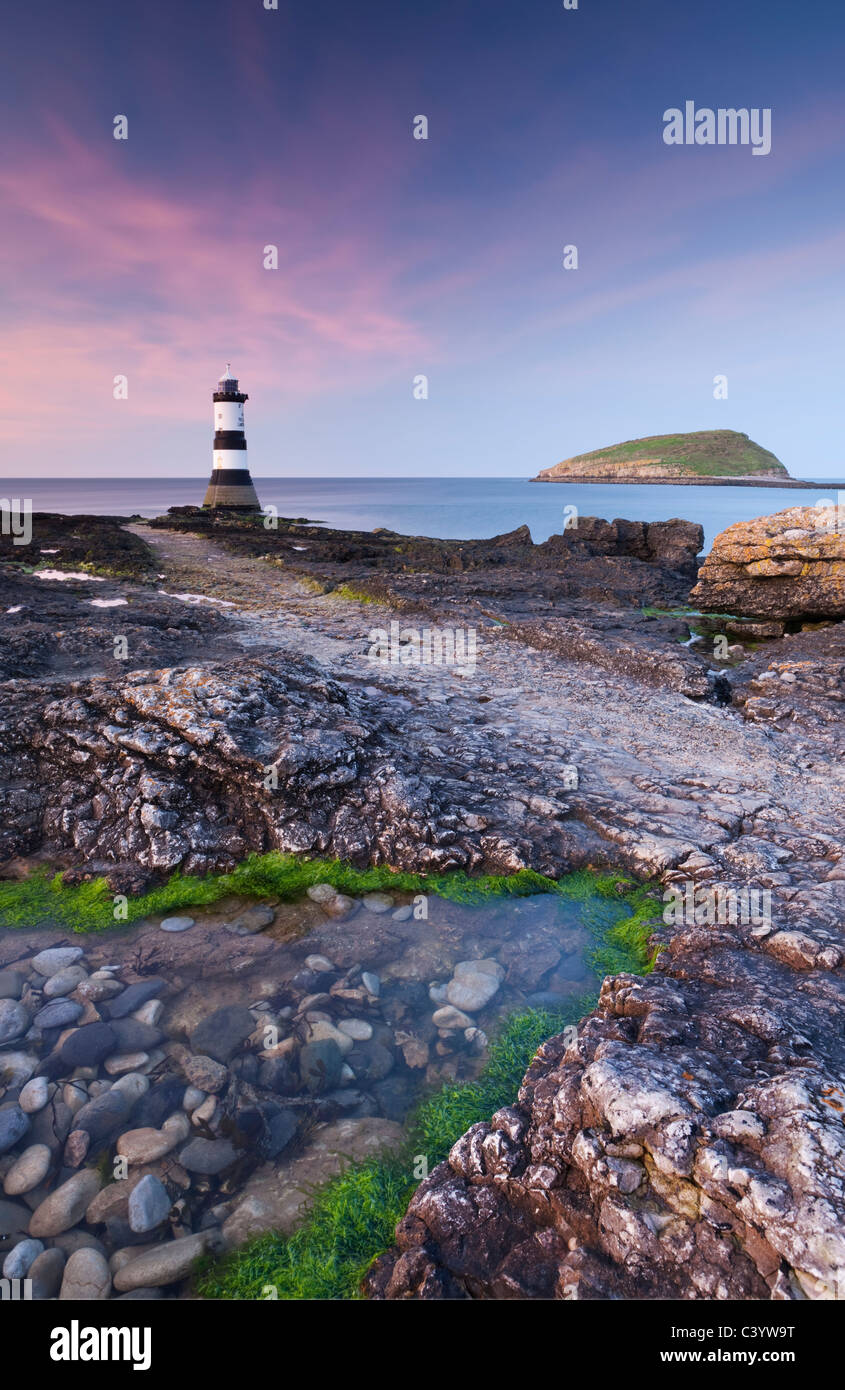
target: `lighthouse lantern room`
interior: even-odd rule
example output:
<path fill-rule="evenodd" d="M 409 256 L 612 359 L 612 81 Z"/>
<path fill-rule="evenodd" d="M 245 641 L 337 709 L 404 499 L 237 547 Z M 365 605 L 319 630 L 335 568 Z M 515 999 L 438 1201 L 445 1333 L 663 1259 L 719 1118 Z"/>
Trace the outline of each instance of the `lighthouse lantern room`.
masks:
<path fill-rule="evenodd" d="M 252 511 L 259 510 L 260 506 L 248 469 L 244 423 L 244 404 L 249 396 L 239 390 L 239 384 L 227 364 L 225 373 L 221 377 L 213 394 L 214 422 L 213 464 L 211 477 L 203 504 L 205 507 Z"/>

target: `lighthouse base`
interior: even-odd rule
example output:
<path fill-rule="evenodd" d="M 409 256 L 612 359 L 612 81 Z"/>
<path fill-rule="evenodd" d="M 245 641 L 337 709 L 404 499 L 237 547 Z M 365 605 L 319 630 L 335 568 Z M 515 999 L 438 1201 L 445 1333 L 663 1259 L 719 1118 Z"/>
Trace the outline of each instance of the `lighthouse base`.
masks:
<path fill-rule="evenodd" d="M 212 472 L 203 503 L 203 507 L 232 510 L 259 511 L 260 505 L 248 469 L 239 470 L 216 468 Z"/>

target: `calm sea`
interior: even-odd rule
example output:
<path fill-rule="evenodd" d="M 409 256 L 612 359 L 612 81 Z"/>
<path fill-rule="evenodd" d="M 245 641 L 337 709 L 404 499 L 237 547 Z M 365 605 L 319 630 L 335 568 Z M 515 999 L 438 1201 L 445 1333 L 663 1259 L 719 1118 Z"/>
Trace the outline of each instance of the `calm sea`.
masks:
<path fill-rule="evenodd" d="M 681 517 L 703 525 L 707 549 L 717 533 L 735 521 L 773 513 L 791 506 L 812 504 L 845 488 L 845 480 L 827 480 L 823 487 L 806 490 L 692 486 L 533 483 L 524 479 L 444 478 L 275 478 L 254 478 L 261 503 L 277 506 L 280 516 L 299 516 L 340 528 L 368 530 L 381 526 L 406 534 L 448 538 L 481 538 L 503 533 L 525 523 L 538 543 L 564 528 L 566 507 L 576 507 L 579 515 L 651 521 Z M 161 515 L 171 506 L 201 503 L 207 483 L 204 478 L 96 479 L 0 479 L 3 497 L 30 498 L 34 510 L 149 516 Z"/>

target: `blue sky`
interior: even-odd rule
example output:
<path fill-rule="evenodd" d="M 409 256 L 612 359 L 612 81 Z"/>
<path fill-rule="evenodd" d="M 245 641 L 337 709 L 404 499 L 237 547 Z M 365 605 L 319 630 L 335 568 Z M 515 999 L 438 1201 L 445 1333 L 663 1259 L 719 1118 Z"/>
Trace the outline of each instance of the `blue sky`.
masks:
<path fill-rule="evenodd" d="M 530 475 L 566 456 L 638 435 L 721 427 L 742 430 L 778 455 L 798 477 L 845 476 L 840 414 L 845 237 L 843 7 L 825 2 L 580 0 L 576 12 L 550 0 L 410 4 L 298 0 L 268 12 L 259 0 L 126 6 L 83 0 L 73 8 L 51 1 L 18 14 L 2 60 L 6 139 L 0 160 L 0 397 L 7 426 L 7 475 L 204 475 L 210 467 L 211 386 L 230 359 L 246 391 L 250 464 L 255 475 Z M 756 158 L 748 147 L 672 147 L 662 143 L 663 112 L 691 99 L 700 107 L 771 107 L 772 153 Z M 578 245 L 578 270 L 562 269 L 563 245 Z M 415 115 L 429 117 L 429 140 L 411 138 Z M 113 140 L 114 115 L 128 116 L 129 139 Z M 279 246 L 279 270 L 263 268 L 263 247 Z M 715 375 L 728 376 L 728 400 L 713 399 Z M 128 400 L 113 399 L 115 375 L 128 377 Z M 429 399 L 414 400 L 412 381 L 427 375 Z"/>

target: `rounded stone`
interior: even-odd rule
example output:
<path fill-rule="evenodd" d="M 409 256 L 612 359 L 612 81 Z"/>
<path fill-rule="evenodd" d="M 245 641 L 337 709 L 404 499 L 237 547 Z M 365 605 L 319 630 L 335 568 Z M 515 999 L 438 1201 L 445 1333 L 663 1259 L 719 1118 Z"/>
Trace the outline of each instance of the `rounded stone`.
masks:
<path fill-rule="evenodd" d="M 34 1053 L 18 1051 L 0 1053 L 0 1083 L 9 1088 L 20 1087 L 27 1083 L 39 1066 L 39 1059 Z M 22 1106 L 27 1114 L 26 1107 Z"/>
<path fill-rule="evenodd" d="M 435 1025 L 439 1028 L 449 1030 L 462 1030 L 474 1026 L 471 1017 L 454 1006 L 448 1004 L 435 1011 L 432 1017 Z"/>
<path fill-rule="evenodd" d="M 207 1056 L 192 1054 L 185 1058 L 182 1064 L 184 1073 L 191 1085 L 206 1093 L 218 1094 L 226 1085 L 229 1077 L 228 1069 L 222 1064 Z"/>
<path fill-rule="evenodd" d="M 37 1113 L 47 1105 L 49 1097 L 49 1082 L 45 1076 L 35 1076 L 24 1085 L 19 1097 L 19 1103 L 23 1111 L 28 1114 Z"/>
<path fill-rule="evenodd" d="M 58 998 L 69 994 L 89 977 L 83 966 L 71 965 L 48 978 L 44 986 L 44 997 L 48 999 Z"/>
<path fill-rule="evenodd" d="M 343 1019 L 337 1025 L 339 1030 L 354 1041 L 368 1041 L 373 1035 L 373 1027 L 369 1022 L 359 1019 Z"/>
<path fill-rule="evenodd" d="M 380 994 L 381 984 L 380 977 L 376 974 L 372 972 L 364 971 L 361 977 L 363 986 L 371 996 L 378 997 Z"/>
<path fill-rule="evenodd" d="M 61 1047 L 60 1052 L 62 1062 L 71 1066 L 95 1066 L 111 1054 L 117 1046 L 117 1037 L 115 1031 L 106 1022 L 95 1022 L 77 1028 L 66 1038 Z"/>
<path fill-rule="evenodd" d="M 0 999 L 20 999 L 26 982 L 26 976 L 23 972 L 13 969 L 0 970 Z"/>
<path fill-rule="evenodd" d="M 30 1014 L 23 1004 L 14 999 L 1 999 L 0 1004 L 0 1046 L 15 1040 L 23 1035 L 30 1026 Z"/>
<path fill-rule="evenodd" d="M 83 949 L 79 947 L 52 947 L 39 952 L 32 960 L 32 965 L 39 974 L 46 977 L 51 977 L 76 963 L 83 955 Z"/>
<path fill-rule="evenodd" d="M 86 1247 L 76 1251 L 70 1255 L 65 1266 L 59 1297 L 61 1301 L 82 1300 L 92 1301 L 107 1299 L 111 1291 L 112 1281 L 107 1261 L 96 1249 Z"/>
<path fill-rule="evenodd" d="M 195 920 L 187 916 L 174 916 L 164 919 L 160 924 L 161 930 L 168 933 L 180 933 L 187 930 L 195 924 Z"/>
<path fill-rule="evenodd" d="M 101 1182 L 99 1174 L 94 1169 L 85 1169 L 71 1177 L 46 1198 L 33 1212 L 29 1228 L 30 1234 L 37 1237 L 54 1237 L 68 1231 L 81 1220 L 88 1206 L 100 1188 Z"/>
<path fill-rule="evenodd" d="M 366 910 L 375 914 L 382 914 L 388 912 L 394 905 L 394 898 L 389 894 L 382 892 L 374 892 L 363 895 L 361 901 Z"/>
<path fill-rule="evenodd" d="M 238 1154 L 231 1142 L 227 1139 L 208 1140 L 203 1138 L 195 1138 L 182 1149 L 179 1155 L 180 1164 L 189 1171 L 205 1176 L 217 1175 L 236 1161 Z"/>
<path fill-rule="evenodd" d="M 4 1180 L 4 1190 L 8 1196 L 22 1195 L 33 1190 L 47 1177 L 51 1164 L 51 1151 L 45 1144 L 35 1144 L 24 1150 L 7 1173 Z"/>
<path fill-rule="evenodd" d="M 202 1020 L 191 1036 L 190 1043 L 192 1051 L 197 1054 L 208 1055 L 218 1062 L 227 1063 L 252 1033 L 256 1024 L 246 1006 L 234 1004 L 221 1007 Z"/>
<path fill-rule="evenodd" d="M 0 1109 L 0 1153 L 4 1153 L 15 1146 L 25 1135 L 30 1128 L 30 1120 L 18 1104 L 13 1104 Z"/>
<path fill-rule="evenodd" d="M 311 954 L 305 958 L 304 964 L 304 968 L 318 975 L 322 973 L 331 972 L 335 970 L 333 963 L 325 956 L 320 954 Z"/>
<path fill-rule="evenodd" d="M 321 883 L 310 886 L 306 891 L 308 898 L 319 904 L 323 904 L 332 901 L 337 895 L 337 889 L 332 885 L 328 883 Z"/>
<path fill-rule="evenodd" d="M 114 1275 L 114 1286 L 120 1292 L 127 1292 L 146 1287 L 156 1288 L 177 1282 L 189 1274 L 198 1258 L 208 1249 L 214 1239 L 214 1233 L 206 1231 L 158 1245 L 134 1258 L 120 1268 Z"/>
<path fill-rule="evenodd" d="M 45 1250 L 35 1258 L 28 1272 L 33 1300 L 45 1300 L 55 1298 L 60 1288 L 65 1262 L 65 1253 L 56 1247 Z"/>
<path fill-rule="evenodd" d="M 31 1238 L 25 1238 L 17 1243 L 6 1256 L 3 1262 L 2 1269 L 3 1277 L 10 1279 L 21 1279 L 26 1277 L 30 1268 L 37 1256 L 43 1252 L 45 1248 L 42 1241 Z"/>
<path fill-rule="evenodd" d="M 304 1045 L 299 1053 L 299 1065 L 300 1077 L 303 1087 L 312 1093 L 330 1090 L 338 1085 L 343 1064 L 343 1053 L 334 1038 L 318 1038 Z"/>
<path fill-rule="evenodd" d="M 134 1233 L 143 1233 L 154 1230 L 166 1220 L 171 1208 L 171 1199 L 166 1189 L 160 1180 L 152 1174 L 146 1174 L 129 1194 L 128 1215 L 129 1225 Z"/>
<path fill-rule="evenodd" d="M 189 1086 L 186 1090 L 182 1101 L 183 1109 L 190 1114 L 200 1106 L 206 1099 L 206 1093 L 194 1086 Z"/>
<path fill-rule="evenodd" d="M 149 1000 L 158 996 L 165 987 L 166 982 L 161 977 L 153 977 L 128 986 L 116 997 L 112 1000 L 109 1006 L 109 1012 L 110 1020 L 126 1017 L 131 1014 Z"/>
<path fill-rule="evenodd" d="M 107 1059 L 104 1065 L 106 1071 L 109 1076 L 118 1077 L 123 1074 L 136 1074 L 150 1062 L 150 1053 L 142 1052 L 121 1053 Z"/>
<path fill-rule="evenodd" d="M 132 1126 L 138 1128 L 150 1128 L 159 1129 L 168 1116 L 181 1106 L 187 1083 L 182 1079 L 170 1076 L 165 1078 L 147 1091 L 134 1106 L 132 1113 Z M 125 1077 L 115 1083 L 115 1089 L 124 1085 Z"/>
<path fill-rule="evenodd" d="M 43 1030 L 56 1027 L 64 1028 L 77 1022 L 84 1011 L 83 1005 L 73 1000 L 66 998 L 61 998 L 53 1001 L 41 1009 L 35 1016 L 33 1021 L 35 1025 Z"/>
<path fill-rule="evenodd" d="M 133 1096 L 122 1093 L 116 1085 L 107 1092 L 85 1104 L 74 1118 L 74 1127 L 85 1130 L 90 1136 L 92 1144 L 99 1146 L 106 1142 L 126 1120 L 133 1103 Z"/>
<path fill-rule="evenodd" d="M 151 1163 L 167 1154 L 179 1141 L 178 1135 L 151 1128 L 139 1128 L 127 1132 L 120 1136 L 116 1146 L 118 1154 L 126 1158 L 130 1166 Z"/>

